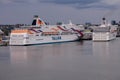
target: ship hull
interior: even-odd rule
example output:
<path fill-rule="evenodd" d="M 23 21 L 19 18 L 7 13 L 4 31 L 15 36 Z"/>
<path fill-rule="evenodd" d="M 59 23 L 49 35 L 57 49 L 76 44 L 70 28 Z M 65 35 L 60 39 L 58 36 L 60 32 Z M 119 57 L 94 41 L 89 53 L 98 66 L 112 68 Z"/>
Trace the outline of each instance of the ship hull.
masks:
<path fill-rule="evenodd" d="M 46 36 L 32 35 L 28 35 L 27 36 L 28 37 L 23 37 L 26 36 L 24 33 L 23 36 L 22 34 L 20 38 L 20 34 L 19 34 L 15 36 L 15 37 L 14 39 L 11 34 L 11 37 L 9 45 L 22 45 L 20 46 L 25 45 L 31 45 L 44 44 L 55 43 L 66 42 L 75 41 L 79 40 L 79 38 L 76 34 L 66 35 L 54 35 Z"/>
<path fill-rule="evenodd" d="M 93 32 L 93 36 L 92 40 L 95 41 L 109 41 L 115 39 L 116 39 L 116 34 L 118 33 L 114 32 Z"/>

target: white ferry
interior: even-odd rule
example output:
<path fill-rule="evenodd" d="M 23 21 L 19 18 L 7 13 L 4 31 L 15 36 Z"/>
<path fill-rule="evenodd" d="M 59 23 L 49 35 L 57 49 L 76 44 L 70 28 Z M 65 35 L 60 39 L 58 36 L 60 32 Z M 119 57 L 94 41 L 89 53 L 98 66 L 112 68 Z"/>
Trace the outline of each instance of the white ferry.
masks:
<path fill-rule="evenodd" d="M 115 39 L 117 34 L 117 25 L 112 25 L 107 23 L 105 18 L 103 18 L 103 24 L 99 25 L 101 26 L 96 26 L 96 28 L 94 28 L 93 33 L 93 34 L 92 37 L 93 35 L 92 40 L 95 41 L 109 41 Z"/>
<path fill-rule="evenodd" d="M 10 40 L 9 45 L 27 45 L 40 44 L 51 43 L 62 42 L 75 41 L 80 39 L 83 35 L 81 31 L 77 29 L 73 28 L 76 26 L 72 24 L 63 25 L 65 26 L 61 25 L 45 25 L 45 22 L 43 21 L 39 18 L 37 17 L 39 16 L 35 16 L 34 20 L 33 21 L 32 26 L 24 26 L 18 29 L 16 29 L 12 30 L 10 36 Z"/>

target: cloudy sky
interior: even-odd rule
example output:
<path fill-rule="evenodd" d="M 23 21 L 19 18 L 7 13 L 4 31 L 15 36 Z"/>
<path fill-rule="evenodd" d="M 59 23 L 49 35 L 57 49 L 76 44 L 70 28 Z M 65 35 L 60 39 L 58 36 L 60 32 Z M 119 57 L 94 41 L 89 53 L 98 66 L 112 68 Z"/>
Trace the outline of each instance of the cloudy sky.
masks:
<path fill-rule="evenodd" d="M 105 16 L 108 20 L 115 20 L 119 21 L 120 19 L 120 5 L 119 7 L 120 0 L 0 0 L 0 24 L 16 24 L 18 23 L 31 24 L 33 17 L 33 15 L 38 15 L 45 21 L 50 23 L 51 24 L 55 24 L 57 22 L 61 22 L 68 23 L 69 20 L 76 24 L 78 23 L 83 24 L 86 22 L 96 23 L 100 23 L 101 19 L 101 18 Z"/>

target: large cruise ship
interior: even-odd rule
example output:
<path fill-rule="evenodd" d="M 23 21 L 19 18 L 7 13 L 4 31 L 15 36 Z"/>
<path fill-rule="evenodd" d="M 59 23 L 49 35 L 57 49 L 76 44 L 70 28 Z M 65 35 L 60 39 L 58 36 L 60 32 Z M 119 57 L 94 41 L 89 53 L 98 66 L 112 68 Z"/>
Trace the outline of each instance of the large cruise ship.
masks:
<path fill-rule="evenodd" d="M 10 45 L 28 45 L 39 44 L 52 43 L 63 42 L 74 41 L 78 40 L 83 36 L 82 32 L 81 32 L 79 27 L 75 25 L 70 22 L 69 24 L 59 25 L 46 25 L 44 21 L 42 20 L 37 16 L 35 16 L 31 26 L 23 26 L 20 28 L 15 29 L 11 31 L 10 38 L 9 46 Z"/>
<path fill-rule="evenodd" d="M 94 28 L 93 33 L 92 37 L 93 35 L 92 40 L 95 41 L 109 41 L 115 39 L 117 34 L 117 25 L 107 24 L 109 23 L 107 23 L 105 18 L 103 18 L 103 23 L 100 25 L 95 27 L 97 28 Z"/>

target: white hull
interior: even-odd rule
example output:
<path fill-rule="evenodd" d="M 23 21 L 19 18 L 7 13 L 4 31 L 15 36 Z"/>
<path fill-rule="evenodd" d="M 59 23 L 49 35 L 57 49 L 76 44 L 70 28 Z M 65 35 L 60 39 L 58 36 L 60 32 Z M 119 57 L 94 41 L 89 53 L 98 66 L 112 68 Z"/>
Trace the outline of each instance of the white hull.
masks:
<path fill-rule="evenodd" d="M 14 39 L 11 34 L 10 43 L 8 44 L 13 45 L 28 45 L 39 44 L 52 43 L 62 42 L 75 41 L 79 39 L 79 36 L 78 38 L 77 34 L 63 35 L 55 35 L 47 36 L 43 36 L 39 35 L 41 36 L 37 36 L 33 35 L 35 36 L 31 35 L 33 36 L 27 36 L 30 38 L 25 38 L 23 34 L 23 38 L 19 33 L 17 36 L 16 35 Z"/>
<path fill-rule="evenodd" d="M 93 32 L 93 33 L 92 37 L 93 35 L 92 40 L 95 41 L 108 41 L 112 40 L 116 38 L 116 32 Z"/>

